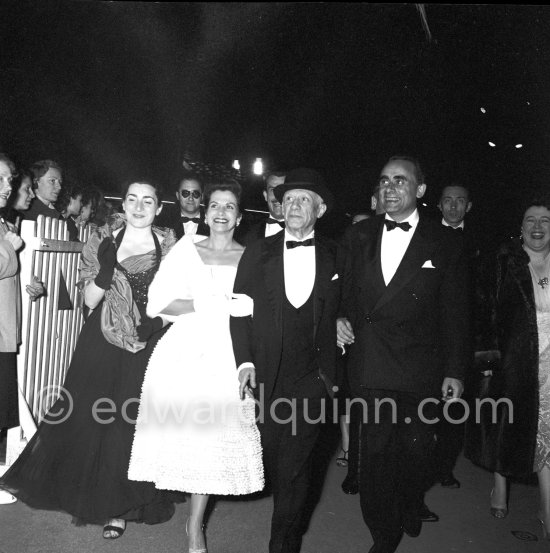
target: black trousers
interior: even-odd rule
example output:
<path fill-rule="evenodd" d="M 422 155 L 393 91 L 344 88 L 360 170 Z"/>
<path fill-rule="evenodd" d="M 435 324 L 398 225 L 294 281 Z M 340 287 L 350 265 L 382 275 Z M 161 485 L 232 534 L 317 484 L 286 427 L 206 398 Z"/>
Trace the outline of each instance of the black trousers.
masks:
<path fill-rule="evenodd" d="M 6 352 L 0 352 L 0 430 L 12 428 L 19 425 L 18 404 L 17 369 L 16 353 Z"/>
<path fill-rule="evenodd" d="M 430 484 L 435 443 L 434 425 L 421 420 L 434 419 L 437 413 L 437 407 L 432 403 L 425 403 L 421 411 L 418 408 L 425 396 L 412 393 L 362 388 L 355 391 L 355 399 L 362 400 L 363 414 L 361 433 L 360 472 L 359 483 L 360 503 L 364 520 L 375 540 L 381 536 L 394 536 L 401 532 L 404 516 L 415 517 L 423 503 L 424 495 Z"/>
<path fill-rule="evenodd" d="M 465 423 L 458 424 L 454 421 L 462 420 L 465 413 L 464 405 L 457 403 L 450 403 L 448 406 L 447 416 L 445 416 L 442 408 L 439 413 L 440 421 L 436 427 L 437 442 L 435 459 L 434 476 L 435 481 L 441 481 L 442 479 L 451 477 L 458 457 L 463 447 L 464 441 Z"/>
<path fill-rule="evenodd" d="M 323 417 L 323 404 L 326 400 L 326 390 L 316 371 L 297 382 L 285 381 L 278 383 L 276 392 L 266 405 L 264 420 L 259 422 L 264 458 L 264 464 L 267 478 L 273 493 L 274 506 L 269 547 L 269 553 L 299 553 L 303 535 L 307 529 L 308 517 L 306 507 L 312 475 L 312 453 L 318 438 Z"/>

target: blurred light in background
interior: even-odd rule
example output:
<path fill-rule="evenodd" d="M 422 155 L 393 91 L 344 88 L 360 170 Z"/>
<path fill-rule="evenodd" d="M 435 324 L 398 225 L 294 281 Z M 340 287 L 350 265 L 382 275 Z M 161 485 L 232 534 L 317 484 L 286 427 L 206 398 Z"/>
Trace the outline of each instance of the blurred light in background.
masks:
<path fill-rule="evenodd" d="M 263 165 L 262 158 L 256 158 L 256 160 L 253 165 L 253 173 L 256 175 L 262 175 L 263 173 Z"/>

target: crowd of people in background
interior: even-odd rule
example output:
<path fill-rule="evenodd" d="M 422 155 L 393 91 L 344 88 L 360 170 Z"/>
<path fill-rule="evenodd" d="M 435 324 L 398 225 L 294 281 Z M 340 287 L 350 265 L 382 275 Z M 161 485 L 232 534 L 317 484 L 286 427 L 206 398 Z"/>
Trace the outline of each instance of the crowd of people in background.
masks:
<path fill-rule="evenodd" d="M 365 200 L 372 209 L 350 215 L 349 225 L 331 238 L 316 231 L 317 222 L 332 211 L 337 199 L 319 171 L 306 168 L 267 173 L 263 193 L 269 215 L 259 222 L 248 219 L 241 206 L 241 184 L 225 176 L 205 183 L 201 175 L 184 169 L 173 184 L 171 203 L 163 206 L 163 189 L 150 179 L 128 180 L 122 194 L 122 212 L 105 202 L 101 189 L 65 181 L 61 166 L 48 159 L 18 171 L 6 155 L 0 157 L 0 429 L 18 425 L 16 354 L 20 338 L 20 287 L 17 257 L 24 245 L 19 234 L 21 222 L 42 215 L 65 221 L 70 240 L 78 240 L 80 226 L 91 225 L 91 235 L 83 249 L 78 287 L 91 313 L 81 332 L 64 384 L 76 402 L 71 418 L 53 426 L 46 417 L 21 455 L 0 481 L 0 502 L 9 503 L 19 498 L 33 507 L 66 511 L 82 522 L 101 524 L 106 540 L 121 537 L 128 521 L 161 522 L 169 520 L 184 491 L 191 496 L 186 530 L 190 553 L 206 553 L 205 513 L 210 495 L 247 495 L 268 487 L 274 496 L 269 553 L 299 553 L 310 513 L 306 508 L 326 400 L 338 400 L 341 438 L 335 464 L 348 469 L 341 490 L 359 495 L 361 512 L 374 541 L 369 553 L 393 553 L 404 535 L 419 537 L 423 523 L 440 520 L 424 501 L 427 490 L 436 483 L 450 490 L 462 487 L 453 470 L 462 449 L 470 460 L 495 474 L 486 512 L 502 520 L 509 512 L 509 481 L 538 473 L 541 500 L 539 514 L 544 539 L 550 537 L 550 201 L 546 195 L 527 199 L 516 237 L 503 245 L 485 243 L 475 224 L 475 206 L 467 183 L 450 181 L 441 185 L 436 218 L 420 206 L 428 184 L 417 159 L 402 155 L 388 159 L 374 184 L 365 182 Z M 95 419 L 94 405 L 108 397 L 117 410 L 109 425 Z M 24 286 L 33 301 L 45 293 L 45 284 L 35 276 Z M 462 415 L 479 400 L 491 400 L 477 421 Z M 207 404 L 215 409 L 207 426 L 191 417 Z M 255 402 L 261 397 L 266 417 L 255 419 Z M 63 412 L 65 398 L 60 398 L 50 412 Z"/>

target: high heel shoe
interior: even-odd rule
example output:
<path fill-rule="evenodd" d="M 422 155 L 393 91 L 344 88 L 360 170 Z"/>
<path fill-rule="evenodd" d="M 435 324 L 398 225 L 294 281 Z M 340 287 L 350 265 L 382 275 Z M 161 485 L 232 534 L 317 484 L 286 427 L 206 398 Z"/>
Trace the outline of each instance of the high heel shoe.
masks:
<path fill-rule="evenodd" d="M 496 507 L 491 504 L 490 510 L 491 515 L 496 518 L 499 519 L 503 519 L 507 517 L 508 513 L 508 508 L 507 506 L 503 507 Z M 494 491 L 494 488 L 493 488 L 490 495 L 491 499 L 491 503 L 492 503 L 492 499 Z"/>
<path fill-rule="evenodd" d="M 339 466 L 344 467 L 348 466 L 348 450 L 341 449 L 342 454 L 336 458 L 336 465 Z"/>
<path fill-rule="evenodd" d="M 205 544 L 205 547 L 199 548 L 193 548 L 189 547 L 188 553 L 208 553 L 208 551 Z M 189 533 L 188 529 L 190 518 L 189 516 L 186 521 L 186 525 L 185 528 L 187 537 L 189 537 Z M 204 533 L 204 523 L 201 527 L 202 532 Z M 203 535 L 203 540 L 205 543 L 205 539 Z"/>

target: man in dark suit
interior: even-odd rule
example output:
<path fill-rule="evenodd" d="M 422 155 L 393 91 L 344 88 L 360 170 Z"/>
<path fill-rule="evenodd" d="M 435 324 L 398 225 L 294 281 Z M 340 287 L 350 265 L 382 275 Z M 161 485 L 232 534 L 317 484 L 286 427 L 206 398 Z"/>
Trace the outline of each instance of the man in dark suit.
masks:
<path fill-rule="evenodd" d="M 246 224 L 242 225 L 240 231 L 236 233 L 236 240 L 243 245 L 246 246 L 259 239 L 267 237 L 280 232 L 284 227 L 284 221 L 283 210 L 280 202 L 275 195 L 275 189 L 280 185 L 284 183 L 286 174 L 280 171 L 272 171 L 265 176 L 265 187 L 263 195 L 268 207 L 269 213 L 269 217 L 259 222 L 249 225 Z"/>
<path fill-rule="evenodd" d="M 479 252 L 476 235 L 470 220 L 465 217 L 473 207 L 469 189 L 462 182 L 454 182 L 443 189 L 438 203 L 438 207 L 442 214 L 441 224 L 461 233 L 464 243 L 464 248 L 471 273 L 470 290 L 473 294 L 475 284 L 474 279 L 476 265 Z M 453 420 L 460 420 L 464 413 L 463 407 L 459 404 L 450 406 L 449 413 L 452 417 L 448 420 L 442 416 L 436 428 L 437 439 L 436 462 L 436 481 L 440 482 L 442 486 L 451 489 L 460 487 L 460 483 L 453 474 L 453 470 L 463 445 L 464 429 L 464 424 L 454 424 Z M 473 351 L 471 361 L 473 362 Z"/>
<path fill-rule="evenodd" d="M 337 271 L 339 245 L 314 233 L 315 222 L 332 206 L 332 195 L 318 172 L 310 169 L 297 169 L 289 172 L 285 183 L 275 188 L 275 195 L 283 207 L 286 230 L 252 243 L 245 251 L 239 265 L 234 292 L 248 294 L 254 301 L 253 317 L 231 318 L 231 332 L 242 394 L 256 392 L 260 406 L 259 421 L 266 473 L 272 487 L 274 502 L 269 553 L 299 553 L 307 522 L 306 506 L 311 475 L 312 452 L 320 431 L 327 393 L 332 392 L 336 362 L 336 319 L 340 296 L 340 280 Z"/>
<path fill-rule="evenodd" d="M 463 389 L 462 379 L 468 360 L 468 276 L 460 237 L 417 211 L 416 205 L 427 189 L 417 160 L 404 156 L 397 156 L 390 159 L 381 172 L 379 186 L 386 213 L 354 225 L 346 240 L 347 257 L 343 283 L 342 315 L 337 324 L 338 343 L 351 345 L 348 362 L 348 374 L 352 393 L 365 409 L 362 432 L 359 490 L 363 517 L 374 539 L 371 553 L 391 553 L 396 550 L 404 530 L 411 536 L 419 536 L 424 493 L 430 482 L 432 457 L 435 445 L 433 423 L 439 398 L 459 398 Z"/>
<path fill-rule="evenodd" d="M 197 234 L 207 236 L 210 234 L 209 228 L 205 221 L 204 214 L 201 210 L 201 203 L 203 195 L 203 185 L 202 181 L 198 175 L 190 171 L 185 170 L 179 177 L 175 193 L 177 202 L 175 206 L 168 209 L 163 209 L 161 213 L 154 223 L 158 225 L 174 229 L 178 240 L 185 234 Z"/>

